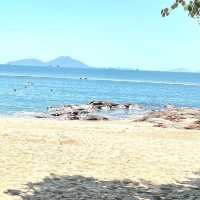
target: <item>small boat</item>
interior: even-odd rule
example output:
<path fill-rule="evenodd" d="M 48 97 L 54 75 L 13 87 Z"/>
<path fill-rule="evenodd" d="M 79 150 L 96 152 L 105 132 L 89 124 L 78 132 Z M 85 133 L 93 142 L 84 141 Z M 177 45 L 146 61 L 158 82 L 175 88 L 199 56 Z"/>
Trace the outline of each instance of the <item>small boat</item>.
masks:
<path fill-rule="evenodd" d="M 80 80 L 87 80 L 87 77 L 80 77 Z"/>

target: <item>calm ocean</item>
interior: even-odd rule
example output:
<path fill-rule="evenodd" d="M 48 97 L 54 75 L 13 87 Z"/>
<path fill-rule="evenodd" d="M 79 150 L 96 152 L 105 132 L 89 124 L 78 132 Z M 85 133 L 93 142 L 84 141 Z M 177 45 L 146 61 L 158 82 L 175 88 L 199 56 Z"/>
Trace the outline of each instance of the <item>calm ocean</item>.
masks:
<path fill-rule="evenodd" d="M 45 67 L 18 67 L 2 65 L 0 68 L 0 114 L 10 114 L 22 112 L 45 112 L 48 106 L 57 106 L 65 104 L 82 104 L 94 100 L 105 100 L 123 103 L 131 102 L 141 104 L 147 107 L 160 107 L 169 104 L 173 104 L 179 107 L 200 107 L 200 74 L 190 73 L 155 72 L 143 71 L 118 70 L 114 69 L 72 69 Z M 87 80 L 80 80 L 80 77 L 87 77 Z"/>

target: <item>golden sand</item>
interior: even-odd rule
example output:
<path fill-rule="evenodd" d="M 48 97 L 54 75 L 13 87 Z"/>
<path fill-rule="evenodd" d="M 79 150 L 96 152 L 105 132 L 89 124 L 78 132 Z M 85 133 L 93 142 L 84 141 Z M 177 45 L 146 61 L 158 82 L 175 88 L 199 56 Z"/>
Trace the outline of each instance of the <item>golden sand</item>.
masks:
<path fill-rule="evenodd" d="M 84 177 L 92 177 L 99 180 L 120 180 L 129 179 L 133 181 L 137 181 L 141 180 L 150 181 L 155 184 L 166 184 L 184 180 L 195 172 L 200 171 L 200 132 L 172 129 L 166 129 L 156 128 L 146 123 L 135 123 L 128 121 L 93 122 L 73 121 L 65 121 L 30 119 L 17 119 L 1 118 L 0 124 L 0 199 L 4 200 L 13 199 L 20 199 L 19 197 L 7 195 L 5 192 L 10 189 L 23 189 L 27 183 L 41 181 L 46 177 L 53 173 L 59 176 L 67 176 L 80 175 Z"/>

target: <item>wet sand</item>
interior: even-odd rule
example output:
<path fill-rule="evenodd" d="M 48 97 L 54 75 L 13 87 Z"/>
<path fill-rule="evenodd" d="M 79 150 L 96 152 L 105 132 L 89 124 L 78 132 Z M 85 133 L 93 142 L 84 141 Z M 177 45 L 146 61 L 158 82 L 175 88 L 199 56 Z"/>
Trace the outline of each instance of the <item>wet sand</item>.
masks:
<path fill-rule="evenodd" d="M 125 121 L 83 122 L 85 121 L 57 121 L 55 120 L 0 118 L 0 199 L 4 200 L 17 199 L 46 199 L 50 200 L 55 199 L 46 188 L 43 192 L 36 192 L 35 196 L 27 196 L 27 188 L 31 188 L 29 183 L 41 183 L 43 188 L 48 186 L 44 186 L 45 178 L 53 176 L 55 179 L 49 183 L 49 189 L 52 185 L 59 188 L 59 184 L 63 185 L 62 178 L 67 181 L 71 180 L 73 185 L 74 178 L 76 178 L 76 187 L 80 186 L 82 182 L 88 187 L 88 184 L 95 185 L 97 184 L 94 180 L 98 180 L 98 184 L 107 184 L 109 188 L 115 184 L 115 180 L 123 182 L 127 180 L 139 183 L 150 183 L 156 187 L 161 185 L 176 184 L 181 182 L 190 177 L 199 178 L 196 173 L 200 171 L 200 131 L 196 130 L 184 130 L 154 127 L 149 123 Z M 76 198 L 62 196 L 57 199 L 82 199 L 78 197 Z M 132 197 L 129 199 L 137 199 L 135 191 L 132 188 Z M 68 186 L 64 185 L 66 189 L 66 195 L 71 194 Z M 101 185 L 97 186 L 95 195 L 98 193 L 97 188 L 105 188 Z M 55 180 L 60 180 L 58 185 L 56 185 Z M 100 197 L 94 199 L 105 199 Z M 113 195 L 117 193 L 116 190 Z"/>

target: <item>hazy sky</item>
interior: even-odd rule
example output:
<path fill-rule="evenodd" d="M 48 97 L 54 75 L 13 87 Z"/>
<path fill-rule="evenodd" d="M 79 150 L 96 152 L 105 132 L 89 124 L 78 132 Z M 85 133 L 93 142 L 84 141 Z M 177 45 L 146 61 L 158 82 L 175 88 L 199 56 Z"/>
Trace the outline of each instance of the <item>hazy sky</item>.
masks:
<path fill-rule="evenodd" d="M 199 46 L 200 48 L 200 26 L 193 20 L 187 17 L 185 13 L 180 10 L 167 18 L 160 17 L 160 9 L 170 4 L 174 0 L 125 0 L 121 1 L 111 0 L 14 0 L 11 1 L 1 1 L 0 6 L 0 24 L 1 28 L 0 35 L 0 63 L 23 58 L 30 58 L 35 57 L 44 60 L 52 59 L 58 56 L 70 56 L 78 59 L 92 66 L 103 67 L 125 67 L 147 69 L 155 69 L 164 70 L 182 67 L 200 71 Z"/>

